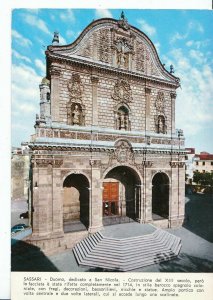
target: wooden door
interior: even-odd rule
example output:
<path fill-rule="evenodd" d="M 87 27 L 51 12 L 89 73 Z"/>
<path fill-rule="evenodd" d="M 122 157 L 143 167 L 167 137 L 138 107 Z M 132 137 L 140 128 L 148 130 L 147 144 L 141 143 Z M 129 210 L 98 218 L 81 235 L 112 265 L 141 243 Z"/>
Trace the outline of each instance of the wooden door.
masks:
<path fill-rule="evenodd" d="M 117 215 L 119 212 L 118 206 L 119 194 L 119 183 L 117 182 L 107 182 L 103 183 L 103 215 L 106 216 Z"/>

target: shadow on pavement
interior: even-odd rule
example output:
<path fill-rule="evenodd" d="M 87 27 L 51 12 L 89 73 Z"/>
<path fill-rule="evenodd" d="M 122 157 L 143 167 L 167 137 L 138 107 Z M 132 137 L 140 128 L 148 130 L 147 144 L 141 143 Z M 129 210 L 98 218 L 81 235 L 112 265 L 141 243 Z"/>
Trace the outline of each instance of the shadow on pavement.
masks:
<path fill-rule="evenodd" d="M 33 245 L 28 244 L 23 241 L 18 241 L 11 249 L 11 271 L 40 271 L 44 272 L 45 271 L 49 271 L 53 272 L 58 270 L 54 265 L 45 255 L 39 248 Z"/>
<path fill-rule="evenodd" d="M 162 272 L 209 272 L 213 272 L 213 262 L 209 260 L 200 258 L 182 253 L 177 258 L 170 261 L 166 262 L 159 263 L 159 271 Z"/>
<path fill-rule="evenodd" d="M 183 225 L 183 227 L 184 227 L 192 232 L 197 235 L 210 242 L 213 242 L 213 223 L 212 219 L 213 211 L 213 199 L 211 195 L 199 194 L 194 194 L 190 195 L 187 195 L 188 201 L 185 206 L 185 221 Z"/>

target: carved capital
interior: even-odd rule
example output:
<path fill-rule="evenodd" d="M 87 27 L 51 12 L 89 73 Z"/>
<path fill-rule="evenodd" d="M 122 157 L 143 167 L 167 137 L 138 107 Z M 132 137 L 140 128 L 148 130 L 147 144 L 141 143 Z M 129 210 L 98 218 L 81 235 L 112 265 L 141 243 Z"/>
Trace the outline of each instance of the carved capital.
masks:
<path fill-rule="evenodd" d="M 182 168 L 185 166 L 185 162 L 179 162 L 179 167 Z"/>
<path fill-rule="evenodd" d="M 153 163 L 153 161 L 142 161 L 142 163 L 141 163 L 143 167 L 152 167 Z"/>
<path fill-rule="evenodd" d="M 101 165 L 101 160 L 94 159 L 90 159 L 89 162 L 92 167 L 99 168 Z"/>
<path fill-rule="evenodd" d="M 170 164 L 171 168 L 175 168 L 179 166 L 177 165 L 180 164 L 176 161 L 171 161 Z"/>
<path fill-rule="evenodd" d="M 93 75 L 92 77 L 91 75 L 91 80 L 92 84 L 97 84 L 99 80 L 99 78 L 98 77 Z"/>
<path fill-rule="evenodd" d="M 177 96 L 178 95 L 174 92 L 171 92 L 170 95 L 171 99 L 174 99 L 175 100 Z"/>
<path fill-rule="evenodd" d="M 151 88 L 147 87 L 145 87 L 145 93 L 147 94 L 151 94 Z"/>
<path fill-rule="evenodd" d="M 50 69 L 51 78 L 52 76 L 56 77 L 59 77 L 60 75 L 61 70 L 57 67 L 56 66 L 52 66 Z"/>

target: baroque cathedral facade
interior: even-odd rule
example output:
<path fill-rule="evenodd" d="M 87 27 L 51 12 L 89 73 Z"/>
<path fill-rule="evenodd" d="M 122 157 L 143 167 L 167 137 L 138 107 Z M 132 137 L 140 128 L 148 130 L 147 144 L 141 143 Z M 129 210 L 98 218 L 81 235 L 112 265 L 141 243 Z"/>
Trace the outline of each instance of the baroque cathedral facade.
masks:
<path fill-rule="evenodd" d="M 45 251 L 53 249 L 71 247 L 89 233 L 94 233 L 106 225 L 134 221 L 141 223 L 151 223 L 164 228 L 181 226 L 184 219 L 185 170 L 184 161 L 185 150 L 183 132 L 175 129 L 175 112 L 176 90 L 180 85 L 179 79 L 165 69 L 160 61 L 156 50 L 150 39 L 142 32 L 129 24 L 123 13 L 119 20 L 107 18 L 97 20 L 88 25 L 72 44 L 60 46 L 58 33 L 54 34 L 53 44 L 46 49 L 46 67 L 47 72 L 40 85 L 40 114 L 36 116 L 35 131 L 29 144 L 31 149 L 32 197 L 30 206 L 33 232 L 31 242 L 39 246 Z"/>

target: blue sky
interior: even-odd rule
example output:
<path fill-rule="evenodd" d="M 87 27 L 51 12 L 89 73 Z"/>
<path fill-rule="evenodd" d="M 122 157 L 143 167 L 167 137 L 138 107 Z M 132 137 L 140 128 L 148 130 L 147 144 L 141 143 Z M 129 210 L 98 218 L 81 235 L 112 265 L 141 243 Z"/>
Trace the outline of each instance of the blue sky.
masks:
<path fill-rule="evenodd" d="M 168 70 L 171 63 L 174 65 L 175 73 L 181 80 L 181 84 L 176 101 L 176 127 L 184 130 L 187 147 L 195 147 L 197 152 L 206 151 L 213 153 L 212 129 L 213 113 L 213 35 L 213 11 L 197 10 L 150 10 L 126 9 L 124 11 L 129 23 L 146 33 L 153 42 L 157 49 L 161 61 L 166 64 Z M 101 10 L 95 9 L 14 9 L 12 15 L 12 146 L 20 146 L 21 141 L 29 141 L 30 135 L 34 133 L 35 114 L 39 112 L 39 85 L 45 74 L 45 57 L 44 52 L 47 46 L 51 44 L 54 30 L 60 31 L 60 44 L 68 44 L 74 41 L 85 27 L 95 19 L 106 17 L 119 18 L 122 9 Z"/>

